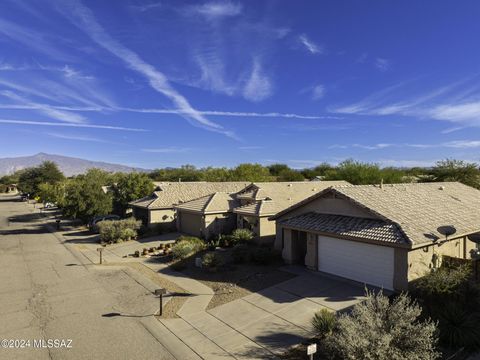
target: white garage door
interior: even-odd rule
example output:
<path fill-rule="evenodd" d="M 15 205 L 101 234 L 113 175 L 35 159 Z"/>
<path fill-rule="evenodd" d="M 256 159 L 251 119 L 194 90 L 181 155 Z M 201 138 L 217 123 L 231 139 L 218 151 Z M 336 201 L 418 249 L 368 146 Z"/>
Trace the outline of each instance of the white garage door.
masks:
<path fill-rule="evenodd" d="M 394 249 L 390 247 L 380 246 L 322 236 L 318 236 L 318 270 L 364 283 L 384 288 L 384 289 L 393 290 L 394 261 Z"/>

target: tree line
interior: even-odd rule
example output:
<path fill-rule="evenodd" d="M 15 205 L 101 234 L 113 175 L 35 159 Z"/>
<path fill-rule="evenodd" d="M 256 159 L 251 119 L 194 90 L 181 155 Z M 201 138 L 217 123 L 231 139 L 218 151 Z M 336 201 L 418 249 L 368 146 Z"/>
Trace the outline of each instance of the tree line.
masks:
<path fill-rule="evenodd" d="M 470 186 L 480 189 L 480 172 L 479 165 L 458 160 L 447 159 L 439 162 L 431 168 L 397 168 L 391 167 L 383 168 L 376 164 L 347 160 L 335 166 L 325 163 L 312 168 L 302 169 L 293 169 L 285 164 L 274 164 L 267 166 L 248 163 L 239 165 L 233 168 L 219 167 L 196 168 L 190 164 L 176 168 L 157 169 L 149 173 L 109 173 L 99 169 L 90 169 L 84 174 L 66 178 L 54 162 L 46 161 L 38 166 L 24 169 L 0 178 L 0 192 L 5 191 L 7 185 L 16 184 L 21 192 L 26 193 L 40 201 L 56 203 L 62 210 L 65 216 L 81 219 L 87 221 L 95 215 L 113 213 L 124 216 L 128 207 L 128 203 L 151 194 L 154 189 L 153 181 L 239 181 L 256 182 L 275 181 L 344 180 L 356 185 L 366 184 L 443 181 L 458 181 Z"/>

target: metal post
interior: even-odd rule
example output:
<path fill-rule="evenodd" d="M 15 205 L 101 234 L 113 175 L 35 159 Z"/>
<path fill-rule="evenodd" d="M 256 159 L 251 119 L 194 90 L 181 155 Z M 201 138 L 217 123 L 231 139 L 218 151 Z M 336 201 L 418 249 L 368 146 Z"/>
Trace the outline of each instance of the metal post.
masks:
<path fill-rule="evenodd" d="M 163 312 L 163 296 L 164 295 L 160 294 L 160 303 L 159 316 L 162 316 Z"/>
<path fill-rule="evenodd" d="M 102 257 L 103 253 L 103 248 L 97 248 L 97 250 L 99 253 L 100 258 L 100 262 L 98 263 L 102 264 L 103 262 L 103 255 Z"/>

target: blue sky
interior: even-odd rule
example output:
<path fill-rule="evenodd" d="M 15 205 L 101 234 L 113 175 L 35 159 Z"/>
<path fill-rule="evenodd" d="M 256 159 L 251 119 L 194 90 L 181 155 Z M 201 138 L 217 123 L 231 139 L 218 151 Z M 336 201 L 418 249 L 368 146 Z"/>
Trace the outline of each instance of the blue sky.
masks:
<path fill-rule="evenodd" d="M 325 1 L 205 1 L 154 0 L 96 1 L 54 0 L 36 1 L 4 0 L 0 2 L 0 157 L 19 156 L 45 152 L 152 168 L 188 164 L 203 166 L 233 166 L 242 162 L 285 163 L 298 168 L 313 166 L 321 162 L 337 163 L 347 158 L 393 166 L 429 165 L 446 157 L 474 161 L 480 161 L 480 51 L 476 39 L 480 31 L 480 3 L 476 1 Z"/>

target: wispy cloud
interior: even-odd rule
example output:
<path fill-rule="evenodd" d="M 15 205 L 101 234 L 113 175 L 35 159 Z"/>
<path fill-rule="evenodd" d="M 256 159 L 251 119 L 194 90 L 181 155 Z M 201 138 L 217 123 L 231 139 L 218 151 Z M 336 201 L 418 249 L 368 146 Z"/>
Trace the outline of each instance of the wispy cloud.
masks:
<path fill-rule="evenodd" d="M 358 102 L 347 105 L 329 108 L 330 112 L 342 114 L 371 115 L 381 116 L 394 115 L 398 115 L 446 121 L 461 125 L 451 129 L 447 129 L 446 133 L 458 130 L 467 126 L 480 126 L 480 91 L 475 93 L 466 92 L 458 88 L 469 80 L 462 80 L 452 84 L 438 88 L 428 92 L 415 95 L 410 95 L 407 99 L 398 100 L 400 89 L 404 87 L 406 83 L 401 83 L 371 95 Z M 409 90 L 403 92 L 411 93 Z"/>
<path fill-rule="evenodd" d="M 375 66 L 379 71 L 384 72 L 385 72 L 389 70 L 391 66 L 391 64 L 390 60 L 383 58 L 376 58 L 375 61 Z"/>
<path fill-rule="evenodd" d="M 82 123 L 86 123 L 86 118 L 81 115 L 66 111 L 56 109 L 48 105 L 44 104 L 36 103 L 29 100 L 10 91 L 2 91 L 0 93 L 1 95 L 17 102 L 25 105 L 44 114 L 53 119 L 64 122 L 80 124 Z"/>
<path fill-rule="evenodd" d="M 187 115 L 183 116 L 193 124 L 215 132 L 221 133 L 230 137 L 236 137 L 233 132 L 225 130 L 222 126 L 211 121 L 192 107 L 187 99 L 171 86 L 167 77 L 153 66 L 145 62 L 140 56 L 111 37 L 97 21 L 92 12 L 79 1 L 72 0 L 61 4 L 66 4 L 64 15 L 72 21 L 78 28 L 82 30 L 96 43 L 124 62 L 128 67 L 144 76 L 149 82 L 152 88 L 172 101 L 178 109 L 182 111 Z"/>
<path fill-rule="evenodd" d="M 310 39 L 308 38 L 306 34 L 301 34 L 298 38 L 298 39 L 302 45 L 306 48 L 306 50 L 313 54 L 321 54 L 324 52 L 323 48 L 319 45 L 315 43 Z"/>
<path fill-rule="evenodd" d="M 381 143 L 369 145 L 370 144 L 336 144 L 329 146 L 329 149 L 338 149 L 359 148 L 369 150 L 380 150 L 393 147 L 400 148 L 413 148 L 420 149 L 443 148 L 452 148 L 463 149 L 480 148 L 480 140 L 455 140 L 439 143 L 400 143 L 396 144 L 390 143 Z"/>
<path fill-rule="evenodd" d="M 264 100 L 272 95 L 273 91 L 273 86 L 270 79 L 264 72 L 261 65 L 259 60 L 255 59 L 253 63 L 253 68 L 251 73 L 245 85 L 243 92 L 243 96 L 247 99 L 251 101 L 258 102 Z"/>
<path fill-rule="evenodd" d="M 208 2 L 201 5 L 194 6 L 189 8 L 188 10 L 201 15 L 205 17 L 210 20 L 214 20 L 228 17 L 239 16 L 242 12 L 242 6 L 240 3 L 236 3 L 229 1 L 215 1 L 213 2 Z"/>
<path fill-rule="evenodd" d="M 325 95 L 326 89 L 325 91 L 325 86 L 321 84 L 317 85 L 312 88 L 312 99 L 314 100 L 318 100 L 322 99 Z"/>
<path fill-rule="evenodd" d="M 168 147 L 164 148 L 147 148 L 141 149 L 142 152 L 151 153 L 185 153 L 190 151 L 191 150 L 190 148 L 182 147 Z"/>
<path fill-rule="evenodd" d="M 101 139 L 93 137 L 88 136 L 74 135 L 65 134 L 57 133 L 49 133 L 51 132 L 45 133 L 45 134 L 51 137 L 68 140 L 78 141 L 93 142 L 107 143 L 108 141 Z"/>
<path fill-rule="evenodd" d="M 130 7 L 135 10 L 141 12 L 149 11 L 154 9 L 162 7 L 162 3 L 160 2 L 155 2 L 151 3 L 148 3 L 140 5 L 131 5 Z"/>
<path fill-rule="evenodd" d="M 123 127 L 97 124 L 98 125 L 88 124 L 84 124 L 62 123 L 50 122 L 36 121 L 26 120 L 4 119 L 0 119 L 0 124 L 6 124 L 29 125 L 39 126 L 56 127 L 84 128 L 102 129 L 111 130 L 127 131 L 138 132 L 144 132 L 149 130 L 144 129 Z"/>
<path fill-rule="evenodd" d="M 55 45 L 53 45 L 54 41 L 47 41 L 48 36 L 37 30 L 32 30 L 21 26 L 16 23 L 11 22 L 4 19 L 0 19 L 0 33 L 17 43 L 25 45 L 29 48 L 55 59 L 71 60 L 73 57 Z"/>

